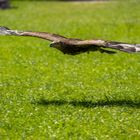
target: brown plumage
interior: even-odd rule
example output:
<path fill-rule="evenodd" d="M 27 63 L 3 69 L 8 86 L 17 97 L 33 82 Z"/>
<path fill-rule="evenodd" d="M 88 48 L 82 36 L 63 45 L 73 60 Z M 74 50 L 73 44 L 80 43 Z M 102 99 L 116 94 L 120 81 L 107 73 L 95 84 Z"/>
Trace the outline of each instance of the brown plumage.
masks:
<path fill-rule="evenodd" d="M 101 53 L 105 52 L 106 53 L 114 53 L 113 51 L 107 50 L 105 49 L 108 48 L 114 49 L 126 52 L 134 53 L 135 52 L 140 52 L 140 44 L 132 44 L 117 42 L 112 41 L 96 40 L 84 40 L 71 38 L 67 38 L 63 36 L 55 34 L 44 32 L 40 32 L 24 31 L 10 30 L 9 28 L 5 27 L 0 27 L 0 35 L 7 35 L 24 36 L 29 36 L 41 38 L 52 42 L 49 46 L 55 48 L 59 50 L 65 54 L 75 55 L 80 53 L 92 51 L 100 51 Z"/>

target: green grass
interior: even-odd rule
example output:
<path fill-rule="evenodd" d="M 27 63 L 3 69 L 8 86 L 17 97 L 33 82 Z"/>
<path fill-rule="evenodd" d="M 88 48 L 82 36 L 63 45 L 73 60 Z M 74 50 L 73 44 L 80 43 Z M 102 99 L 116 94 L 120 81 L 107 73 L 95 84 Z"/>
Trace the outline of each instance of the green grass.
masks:
<path fill-rule="evenodd" d="M 57 139 L 62 140 L 68 139 L 71 140 L 119 140 L 139 140 L 140 136 L 140 54 L 130 54 L 119 52 L 113 55 L 101 54 L 98 52 L 86 53 L 74 56 L 65 55 L 55 49 L 49 47 L 49 42 L 35 38 L 23 37 L 10 37 L 0 36 L 0 140 L 16 140 L 20 139 L 35 140 Z M 26 30 L 45 31 L 62 34 L 68 37 L 73 37 L 86 39 L 95 38 L 128 42 L 133 43 L 140 43 L 140 21 L 139 17 L 140 13 L 140 7 L 139 0 L 123 2 L 97 3 L 60 3 L 54 2 L 50 3 L 44 2 L 13 2 L 12 5 L 16 8 L 0 11 L 0 25 L 7 26 L 13 29 Z"/>

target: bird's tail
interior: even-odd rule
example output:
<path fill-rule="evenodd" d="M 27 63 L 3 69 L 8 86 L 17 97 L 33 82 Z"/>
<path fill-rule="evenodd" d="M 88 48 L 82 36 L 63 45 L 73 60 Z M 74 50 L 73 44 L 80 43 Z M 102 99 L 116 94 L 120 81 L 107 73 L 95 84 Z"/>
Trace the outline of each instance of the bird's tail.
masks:
<path fill-rule="evenodd" d="M 107 42 L 106 46 L 109 48 L 115 49 L 126 52 L 132 53 L 136 52 L 140 52 L 140 44 L 130 44 L 118 42 Z"/>
<path fill-rule="evenodd" d="M 21 35 L 22 32 L 15 30 L 10 30 L 9 28 L 0 26 L 0 35 L 17 35 L 15 36 L 20 35 Z"/>

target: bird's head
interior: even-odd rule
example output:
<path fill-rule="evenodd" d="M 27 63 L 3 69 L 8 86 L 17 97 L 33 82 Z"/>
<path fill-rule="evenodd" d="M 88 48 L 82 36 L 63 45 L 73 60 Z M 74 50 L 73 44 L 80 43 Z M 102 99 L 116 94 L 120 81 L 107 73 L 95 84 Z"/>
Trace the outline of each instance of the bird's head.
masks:
<path fill-rule="evenodd" d="M 55 48 L 63 52 L 63 43 L 59 41 L 58 42 L 54 42 L 50 44 L 50 48 L 51 47 Z"/>
<path fill-rule="evenodd" d="M 71 45 L 70 46 L 67 42 L 63 42 L 59 41 L 58 42 L 54 42 L 50 44 L 50 47 L 56 48 L 57 49 L 65 54 L 75 55 L 79 53 L 79 50 L 76 51 L 73 50 L 77 49 L 75 46 Z M 79 47 L 77 48 L 79 49 Z"/>

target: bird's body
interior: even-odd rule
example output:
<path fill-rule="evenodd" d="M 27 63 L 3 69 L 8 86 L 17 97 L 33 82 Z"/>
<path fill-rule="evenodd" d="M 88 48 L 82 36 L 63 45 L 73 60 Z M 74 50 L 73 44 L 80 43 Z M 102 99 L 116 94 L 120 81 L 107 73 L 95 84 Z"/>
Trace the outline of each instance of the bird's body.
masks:
<path fill-rule="evenodd" d="M 69 54 L 73 55 L 85 52 L 93 51 L 97 51 L 109 53 L 113 53 L 112 51 L 108 50 L 104 49 L 106 48 L 109 48 L 118 50 L 126 52 L 140 52 L 140 44 L 132 44 L 117 42 L 112 41 L 96 40 L 84 40 L 72 38 L 67 38 L 63 36 L 55 34 L 44 32 L 40 32 L 24 31 L 10 30 L 9 28 L 5 27 L 0 27 L 0 35 L 7 35 L 24 36 L 29 36 L 41 38 L 52 42 L 50 45 L 50 46 L 59 50 L 65 54 Z"/>

